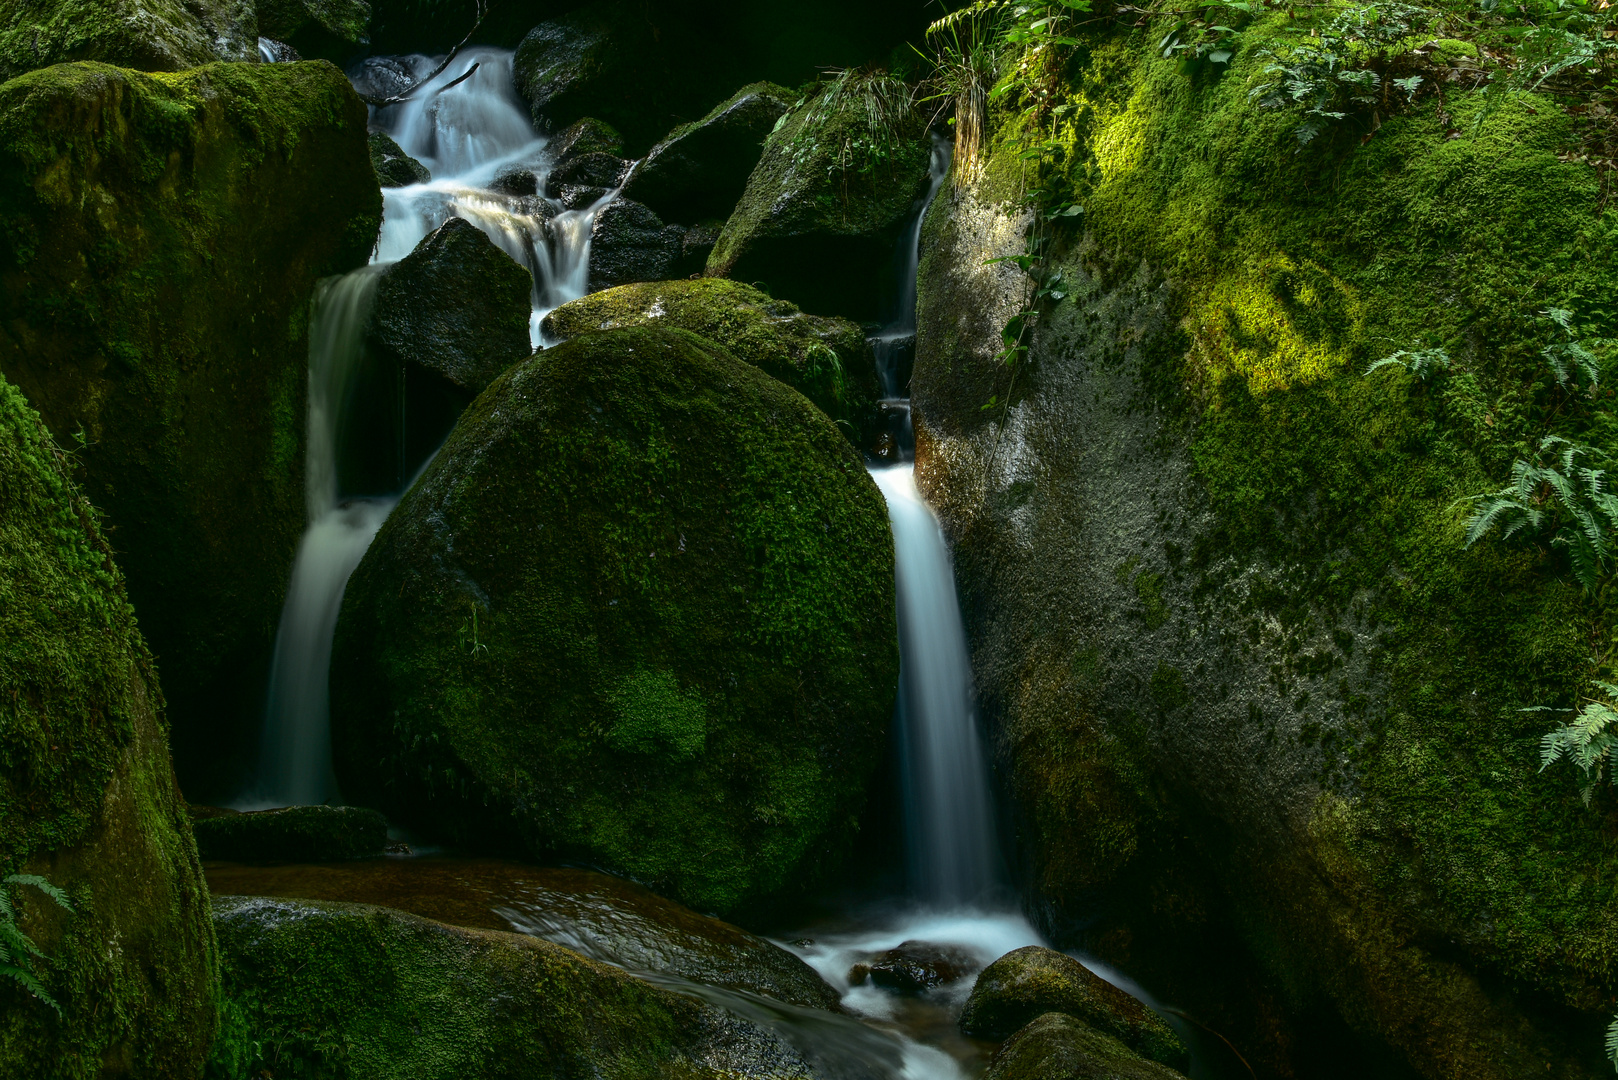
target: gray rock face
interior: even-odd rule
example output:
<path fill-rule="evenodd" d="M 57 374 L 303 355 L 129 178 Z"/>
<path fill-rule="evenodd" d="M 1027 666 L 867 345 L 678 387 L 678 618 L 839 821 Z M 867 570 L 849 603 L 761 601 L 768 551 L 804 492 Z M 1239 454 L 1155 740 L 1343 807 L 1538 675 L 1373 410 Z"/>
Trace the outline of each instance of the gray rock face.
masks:
<path fill-rule="evenodd" d="M 687 230 L 679 225 L 666 225 L 654 211 L 634 201 L 619 197 L 598 211 L 594 220 L 590 249 L 589 288 L 593 292 L 625 284 L 663 280 L 670 277 L 672 268 L 684 257 Z"/>
<path fill-rule="evenodd" d="M 366 336 L 370 345 L 386 358 L 426 368 L 475 395 L 505 369 L 531 352 L 528 329 L 532 283 L 531 275 L 473 225 L 461 218 L 452 218 L 424 239 L 411 254 L 382 274 Z"/>
<path fill-rule="evenodd" d="M 381 132 L 371 132 L 367 140 L 372 163 L 382 187 L 400 187 L 427 182 L 432 178 L 429 170 L 417 160 L 405 153 L 391 137 Z"/>
<path fill-rule="evenodd" d="M 675 129 L 650 151 L 626 184 L 623 194 L 648 206 L 666 219 L 685 222 L 727 218 L 742 194 L 749 178 L 763 151 L 764 141 L 798 97 L 794 92 L 767 82 L 746 86 L 700 119 Z"/>
<path fill-rule="evenodd" d="M 1160 1064 L 1141 1058 L 1115 1039 L 1096 1031 L 1073 1017 L 1053 1012 L 1042 1015 L 1010 1037 L 993 1058 L 982 1080 L 1184 1080 L 1182 1074 Z"/>
<path fill-rule="evenodd" d="M 1184 1068 L 1187 1051 L 1170 1027 L 1135 998 L 1106 982 L 1069 956 L 1040 946 L 1028 946 L 1006 954 L 981 972 L 958 1022 L 963 1033 L 981 1039 L 1003 1039 L 1048 1011 L 1064 1013 L 1126 1044 L 1131 1050 L 1164 1064 Z"/>
<path fill-rule="evenodd" d="M 314 862 L 363 858 L 382 854 L 387 841 L 387 822 L 377 811 L 348 806 L 299 806 L 243 813 L 213 808 L 193 808 L 193 829 L 202 859 L 249 863 Z"/>
<path fill-rule="evenodd" d="M 555 198 L 555 193 L 566 186 L 578 186 L 610 189 L 618 187 L 633 163 L 610 153 L 600 152 L 573 153 L 558 161 L 547 176 L 547 193 Z"/>

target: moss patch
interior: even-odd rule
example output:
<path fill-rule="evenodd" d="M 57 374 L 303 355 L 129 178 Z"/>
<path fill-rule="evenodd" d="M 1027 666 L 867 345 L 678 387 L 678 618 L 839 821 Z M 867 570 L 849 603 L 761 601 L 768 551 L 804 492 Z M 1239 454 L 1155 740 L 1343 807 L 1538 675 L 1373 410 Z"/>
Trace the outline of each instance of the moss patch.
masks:
<path fill-rule="evenodd" d="M 3 0 L 0 4 L 0 83 L 26 72 L 69 61 L 94 60 L 145 71 L 177 71 L 219 60 L 256 62 L 256 28 L 251 6 L 243 0 L 56 0 Z"/>

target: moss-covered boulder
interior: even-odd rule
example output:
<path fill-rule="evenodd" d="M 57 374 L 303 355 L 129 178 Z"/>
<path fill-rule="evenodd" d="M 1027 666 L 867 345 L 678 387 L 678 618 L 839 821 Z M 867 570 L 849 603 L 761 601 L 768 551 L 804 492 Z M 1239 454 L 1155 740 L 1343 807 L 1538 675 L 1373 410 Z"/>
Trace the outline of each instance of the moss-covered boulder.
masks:
<path fill-rule="evenodd" d="M 739 90 L 700 119 L 676 128 L 651 149 L 625 184 L 624 195 L 646 205 L 668 220 L 691 222 L 727 218 L 734 209 L 763 150 L 764 141 L 797 100 L 798 94 L 770 83 L 754 83 Z"/>
<path fill-rule="evenodd" d="M 429 182 L 431 178 L 429 170 L 417 160 L 405 153 L 391 137 L 382 132 L 371 132 L 368 137 L 368 147 L 372 163 L 381 187 L 400 187 Z"/>
<path fill-rule="evenodd" d="M 769 135 L 761 157 L 709 257 L 706 274 L 765 285 L 769 291 L 817 314 L 838 314 L 864 322 L 876 322 L 895 273 L 893 262 L 899 238 L 927 190 L 930 151 L 920 110 L 897 113 L 892 122 L 873 123 L 867 95 L 905 98 L 909 91 L 886 75 L 854 75 L 820 86 Z"/>
<path fill-rule="evenodd" d="M 96 511 L 68 477 L 73 458 L 60 450 L 17 389 L 0 377 L 0 874 L 39 874 L 68 895 L 71 914 L 30 886 L 7 887 L 20 929 L 44 955 L 19 958 L 58 1007 L 59 1013 L 12 977 L 0 977 L 0 1073 L 10 1078 L 197 1077 L 215 1031 L 215 954 L 205 885 L 185 811 L 175 788 L 157 679 Z"/>
<path fill-rule="evenodd" d="M 60 444 L 75 448 L 87 492 L 105 510 L 143 631 L 161 666 L 179 776 L 197 801 L 227 797 L 237 778 L 231 763 L 250 740 L 276 625 L 304 515 L 302 481 L 310 294 L 317 278 L 365 263 L 379 224 L 380 196 L 366 148 L 366 110 L 335 67 L 317 63 L 217 65 L 158 77 L 85 62 L 30 73 L 0 86 L 0 371 L 24 391 Z"/>
<path fill-rule="evenodd" d="M 681 330 L 636 327 L 586 334 L 512 368 L 481 395 L 385 525 L 347 586 L 332 659 L 333 751 L 345 795 L 464 844 L 522 844 L 536 856 L 580 858 L 638 880 L 697 909 L 724 913 L 808 883 L 836 864 L 854 828 L 883 745 L 896 682 L 891 542 L 881 499 L 853 451 L 808 400 L 710 342 Z"/>
<path fill-rule="evenodd" d="M 870 347 L 859 327 L 845 319 L 805 315 L 789 302 L 774 299 L 752 287 L 718 278 L 634 284 L 587 295 L 549 312 L 542 326 L 551 339 L 566 339 L 591 331 L 638 325 L 656 325 L 683 328 L 715 341 L 731 353 L 799 391 L 829 415 L 852 440 L 871 423 L 880 394 Z"/>
<path fill-rule="evenodd" d="M 1262 108 L 1251 95 L 1266 76 L 1262 49 L 1311 41 L 1312 18 L 1256 20 L 1225 75 L 1191 75 L 1154 51 L 1170 24 L 1091 37 L 1054 97 L 1062 162 L 1025 175 L 1016 115 L 995 118 L 980 180 L 936 202 L 924 229 L 916 374 L 917 474 L 950 535 L 984 713 L 1028 840 L 1028 882 L 1060 944 L 1099 954 L 1233 1041 L 1261 1073 L 1503 1077 L 1605 1075 L 1600 1036 L 1618 1000 L 1618 881 L 1597 873 L 1612 858 L 1611 803 L 1583 806 L 1572 773 L 1540 769 L 1538 742 L 1555 717 L 1527 706 L 1571 707 L 1589 690 L 1591 643 L 1611 638 L 1610 594 L 1586 595 L 1548 538 L 1462 547 L 1467 496 L 1499 488 L 1547 430 L 1618 452 L 1611 415 L 1600 402 L 1563 395 L 1543 354 L 1563 333 L 1543 312 L 1570 309 L 1584 341 L 1618 333 L 1604 297 L 1618 287 L 1618 221 L 1596 173 L 1569 153 L 1584 132 L 1548 98 L 1475 96 L 1429 65 L 1421 77 L 1447 88 L 1392 112 L 1334 123 L 1300 152 L 1297 115 Z M 1072 297 L 1045 309 L 1016 378 L 998 361 L 1002 328 L 1028 295 L 1016 267 L 986 261 L 1025 250 L 1029 185 L 1085 208 L 1049 231 L 1049 271 L 1063 273 Z M 1444 349 L 1450 366 L 1425 378 L 1372 363 L 1398 350 Z"/>
<path fill-rule="evenodd" d="M 459 926 L 524 933 L 564 945 L 588 957 L 638 972 L 675 976 L 708 986 L 762 995 L 794 1006 L 830 1010 L 838 1008 L 838 995 L 809 965 L 789 951 L 735 926 L 695 912 L 625 880 L 578 868 L 544 867 L 496 859 L 421 856 L 314 865 L 209 865 L 208 884 L 215 894 L 288 897 L 376 904 Z"/>
<path fill-rule="evenodd" d="M 1122 1041 L 1131 1050 L 1158 1062 L 1183 1069 L 1187 1061 L 1186 1049 L 1170 1027 L 1138 1000 L 1092 973 L 1079 960 L 1041 946 L 1028 946 L 1004 955 L 980 973 L 958 1021 L 962 1032 L 979 1039 L 1003 1039 L 1047 1012 L 1062 1012 Z"/>
<path fill-rule="evenodd" d="M 690 997 L 677 994 L 551 943 L 523 935 L 451 926 L 390 909 L 357 904 L 222 896 L 213 905 L 222 968 L 223 1026 L 209 1071 L 216 1076 L 340 1076 L 360 1080 L 392 1080 L 404 1076 L 433 1080 L 500 1080 L 523 1077 L 582 1076 L 654 1080 L 665 1077 L 807 1079 L 813 1074 L 801 1056 L 773 1034 Z"/>
<path fill-rule="evenodd" d="M 192 808 L 193 830 L 202 859 L 249 863 L 308 862 L 355 859 L 382 854 L 387 844 L 387 821 L 380 813 L 357 806 L 294 806 L 262 811 L 238 812 L 223 808 Z"/>
<path fill-rule="evenodd" d="M 63 62 L 93 60 L 145 71 L 177 71 L 216 61 L 256 61 L 258 29 L 252 0 L 0 0 L 0 83 L 21 74 Z"/>
<path fill-rule="evenodd" d="M 1090 1027 L 1073 1017 L 1056 1012 L 1043 1014 L 1011 1036 L 993 1057 L 982 1080 L 1183 1080 L 1183 1074 L 1139 1056 L 1117 1040 Z"/>
<path fill-rule="evenodd" d="M 369 42 L 367 28 L 372 9 L 366 0 L 255 0 L 259 34 L 290 46 L 302 57 L 309 59 L 325 59 L 341 63 Z M 444 42 L 435 51 L 446 49 L 451 42 Z"/>

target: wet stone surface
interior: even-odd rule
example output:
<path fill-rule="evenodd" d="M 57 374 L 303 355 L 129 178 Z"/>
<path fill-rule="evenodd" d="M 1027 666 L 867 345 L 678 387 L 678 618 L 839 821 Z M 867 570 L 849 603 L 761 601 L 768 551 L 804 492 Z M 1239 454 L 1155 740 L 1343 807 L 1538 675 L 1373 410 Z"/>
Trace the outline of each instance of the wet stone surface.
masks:
<path fill-rule="evenodd" d="M 862 985 L 868 981 L 878 986 L 903 992 L 918 993 L 955 982 L 978 969 L 979 963 L 965 950 L 953 945 L 911 940 L 856 965 L 849 971 L 849 982 L 854 985 Z"/>

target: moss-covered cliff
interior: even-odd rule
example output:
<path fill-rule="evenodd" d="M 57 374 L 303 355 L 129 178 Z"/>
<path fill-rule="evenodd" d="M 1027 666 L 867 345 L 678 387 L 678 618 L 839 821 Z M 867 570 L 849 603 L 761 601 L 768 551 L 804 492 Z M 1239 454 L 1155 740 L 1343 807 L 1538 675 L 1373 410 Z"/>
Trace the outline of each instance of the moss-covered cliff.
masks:
<path fill-rule="evenodd" d="M 31 886 L 9 887 L 21 929 L 45 955 L 24 962 L 61 1010 L 59 1014 L 11 977 L 0 977 L 0 1073 L 17 1079 L 197 1076 L 215 1031 L 215 957 L 207 894 L 185 810 L 174 784 L 157 681 L 96 512 L 68 476 L 72 458 L 60 451 L 17 390 L 0 377 L 0 874 L 39 874 L 67 894 L 73 911 L 59 909 Z"/>
<path fill-rule="evenodd" d="M 1229 70 L 1161 58 L 1162 25 L 1089 37 L 1057 80 L 1061 106 L 1043 173 L 1018 158 L 1024 115 L 996 116 L 981 177 L 937 202 L 926 223 L 915 391 L 921 477 L 954 540 L 978 677 L 1024 845 L 1027 878 L 1058 935 L 1086 943 L 1213 1018 L 1274 1076 L 1361 1053 L 1362 1067 L 1435 1077 L 1588 1076 L 1602 1071 L 1600 1030 L 1616 996 L 1611 800 L 1585 810 L 1570 777 L 1536 772 L 1545 716 L 1524 706 L 1570 706 L 1607 655 L 1612 613 L 1573 582 L 1561 551 L 1538 544 L 1460 546 L 1465 497 L 1503 484 L 1511 462 L 1551 427 L 1618 452 L 1610 419 L 1570 416 L 1540 351 L 1555 340 L 1545 309 L 1573 308 L 1591 336 L 1611 336 L 1615 229 L 1596 171 L 1574 160 L 1581 131 L 1551 98 L 1501 94 L 1492 104 L 1449 77 L 1441 49 L 1405 58 L 1426 80 L 1413 104 L 1343 122 L 1300 150 L 1296 115 L 1262 109 L 1251 93 L 1266 79 L 1265 45 L 1301 41 L 1319 21 L 1274 16 L 1245 27 Z M 1048 305 L 1016 377 L 998 361 L 1001 327 L 1029 295 L 1015 269 L 983 260 L 1020 251 L 1029 222 L 1021 194 L 1037 185 L 1084 207 L 1051 232 L 1050 268 L 1062 270 L 1071 299 Z M 1446 348 L 1451 371 L 1432 380 L 1366 366 L 1398 349 Z M 1257 1004 L 1244 1015 L 1217 986 L 1246 966 Z"/>
<path fill-rule="evenodd" d="M 180 775 L 198 800 L 230 793 L 232 755 L 251 731 L 249 703 L 256 702 L 304 513 L 302 484 L 309 300 L 315 279 L 365 262 L 377 232 L 381 198 L 366 148 L 365 109 L 336 67 L 319 63 L 261 65 L 217 64 L 176 74 L 146 75 L 86 62 L 32 72 L 0 86 L 0 371 L 21 388 L 62 445 L 77 447 L 88 493 L 103 507 L 134 605 L 163 672 Z"/>

